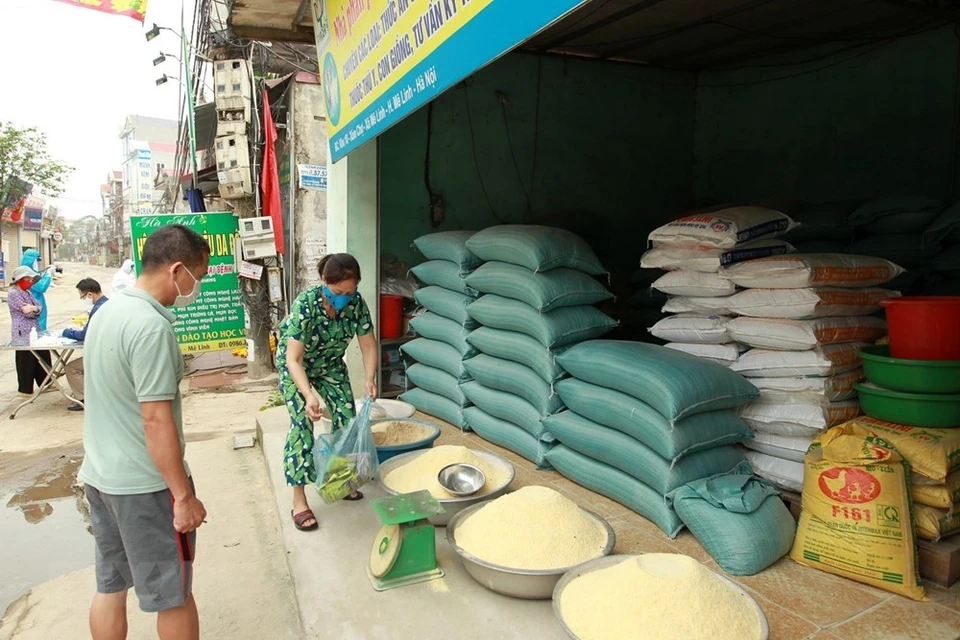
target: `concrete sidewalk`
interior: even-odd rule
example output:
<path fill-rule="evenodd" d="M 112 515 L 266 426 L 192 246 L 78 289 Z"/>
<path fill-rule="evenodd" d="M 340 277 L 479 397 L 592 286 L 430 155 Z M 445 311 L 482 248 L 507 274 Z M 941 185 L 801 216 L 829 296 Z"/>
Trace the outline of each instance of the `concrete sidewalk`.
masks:
<path fill-rule="evenodd" d="M 320 529 L 312 532 L 298 532 L 291 521 L 291 493 L 285 482 L 281 467 L 282 451 L 290 419 L 284 406 L 258 414 L 258 425 L 270 480 L 277 500 L 282 533 L 306 637 L 343 640 L 361 640 L 412 637 L 428 639 L 453 638 L 460 640 L 519 639 L 558 640 L 567 637 L 555 619 L 550 601 L 526 601 L 498 595 L 482 587 L 469 576 L 446 541 L 444 528 L 437 528 L 437 560 L 446 575 L 441 579 L 379 593 L 373 589 L 366 572 L 371 546 L 381 523 L 367 501 L 387 494 L 373 484 L 363 487 L 367 500 L 358 503 L 343 502 L 329 506 L 323 504 L 312 488 L 308 488 L 308 497 L 320 523 Z M 455 437 L 446 432 L 438 444 L 461 444 L 452 441 Z"/>

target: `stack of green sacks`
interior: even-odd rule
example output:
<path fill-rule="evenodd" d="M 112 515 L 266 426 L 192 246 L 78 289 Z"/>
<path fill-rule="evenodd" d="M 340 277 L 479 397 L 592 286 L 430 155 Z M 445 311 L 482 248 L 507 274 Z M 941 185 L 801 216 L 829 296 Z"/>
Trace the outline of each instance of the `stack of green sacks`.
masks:
<path fill-rule="evenodd" d="M 545 429 L 560 442 L 547 453 L 547 460 L 565 477 L 621 503 L 654 522 L 670 537 L 675 537 L 684 525 L 665 496 L 690 482 L 737 470 L 749 473 L 749 465 L 734 445 L 751 437 L 751 430 L 731 409 L 757 397 L 757 389 L 739 375 L 714 362 L 662 347 L 637 342 L 594 340 L 576 345 L 556 356 L 559 364 L 572 378 L 558 381 L 555 388 L 568 409 L 544 420 Z"/>
<path fill-rule="evenodd" d="M 407 368 L 407 379 L 417 387 L 403 394 L 401 398 L 423 412 L 446 421 L 463 429 L 468 427 L 462 411 L 471 404 L 459 386 L 472 378 L 463 363 L 478 353 L 465 339 L 477 325 L 467 314 L 466 307 L 477 299 L 477 291 L 466 284 L 466 277 L 483 262 L 466 248 L 466 241 L 473 235 L 473 231 L 450 231 L 431 234 L 419 238 L 413 243 L 428 260 L 410 270 L 425 286 L 416 292 L 415 299 L 427 311 L 412 320 L 411 325 L 420 337 L 402 346 L 402 351 L 417 362 Z"/>
<path fill-rule="evenodd" d="M 473 406 L 463 410 L 468 426 L 485 439 L 510 450 L 542 466 L 553 441 L 544 429 L 543 419 L 564 408 L 553 384 L 564 374 L 555 361 L 555 353 L 569 345 L 606 334 L 618 323 L 591 305 L 613 298 L 611 293 L 595 277 L 607 274 L 591 248 L 579 237 L 562 229 L 525 225 L 503 225 L 480 231 L 468 240 L 465 246 L 485 263 L 466 278 L 466 285 L 484 295 L 467 307 L 469 318 L 481 325 L 465 338 L 480 354 L 463 363 L 467 373 L 474 379 L 460 387 Z"/>

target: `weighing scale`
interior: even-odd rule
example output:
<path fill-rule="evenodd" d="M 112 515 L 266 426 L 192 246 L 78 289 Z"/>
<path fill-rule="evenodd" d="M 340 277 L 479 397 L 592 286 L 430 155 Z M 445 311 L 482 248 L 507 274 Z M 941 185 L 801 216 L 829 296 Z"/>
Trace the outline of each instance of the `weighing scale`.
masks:
<path fill-rule="evenodd" d="M 427 518 L 442 514 L 446 511 L 427 490 L 392 496 L 371 500 L 371 504 L 382 523 L 371 550 L 368 573 L 375 590 L 383 591 L 397 587 L 424 582 L 442 577 L 444 573 L 437 565 L 435 529 Z"/>

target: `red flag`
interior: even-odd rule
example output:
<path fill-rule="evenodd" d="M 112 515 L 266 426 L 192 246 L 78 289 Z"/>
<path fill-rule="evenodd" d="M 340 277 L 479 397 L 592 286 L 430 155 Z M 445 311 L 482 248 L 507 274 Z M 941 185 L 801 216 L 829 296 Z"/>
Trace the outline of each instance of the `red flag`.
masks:
<path fill-rule="evenodd" d="M 88 8 L 110 14 L 128 16 L 142 23 L 144 22 L 144 17 L 147 8 L 148 0 L 54 0 L 64 3 L 70 4 L 74 6 Z"/>
<path fill-rule="evenodd" d="M 277 139 L 277 132 L 273 121 L 267 92 L 263 90 L 263 111 L 265 139 L 262 173 L 261 177 L 262 203 L 263 214 L 272 218 L 276 249 L 279 254 L 283 254 L 285 249 L 284 240 L 278 170 L 275 147 Z"/>

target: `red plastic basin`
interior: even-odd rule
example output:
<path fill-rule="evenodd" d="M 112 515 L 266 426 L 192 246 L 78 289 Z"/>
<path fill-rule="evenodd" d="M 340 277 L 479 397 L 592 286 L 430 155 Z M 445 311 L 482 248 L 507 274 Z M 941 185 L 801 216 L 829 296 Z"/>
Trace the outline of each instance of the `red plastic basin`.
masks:
<path fill-rule="evenodd" d="M 379 326 L 381 340 L 395 339 L 400 337 L 402 329 L 402 314 L 404 299 L 402 296 L 394 295 L 380 294 L 380 301 Z"/>
<path fill-rule="evenodd" d="M 888 325 L 891 357 L 913 360 L 960 361 L 960 296 L 918 296 L 886 299 L 881 303 L 886 309 Z"/>

